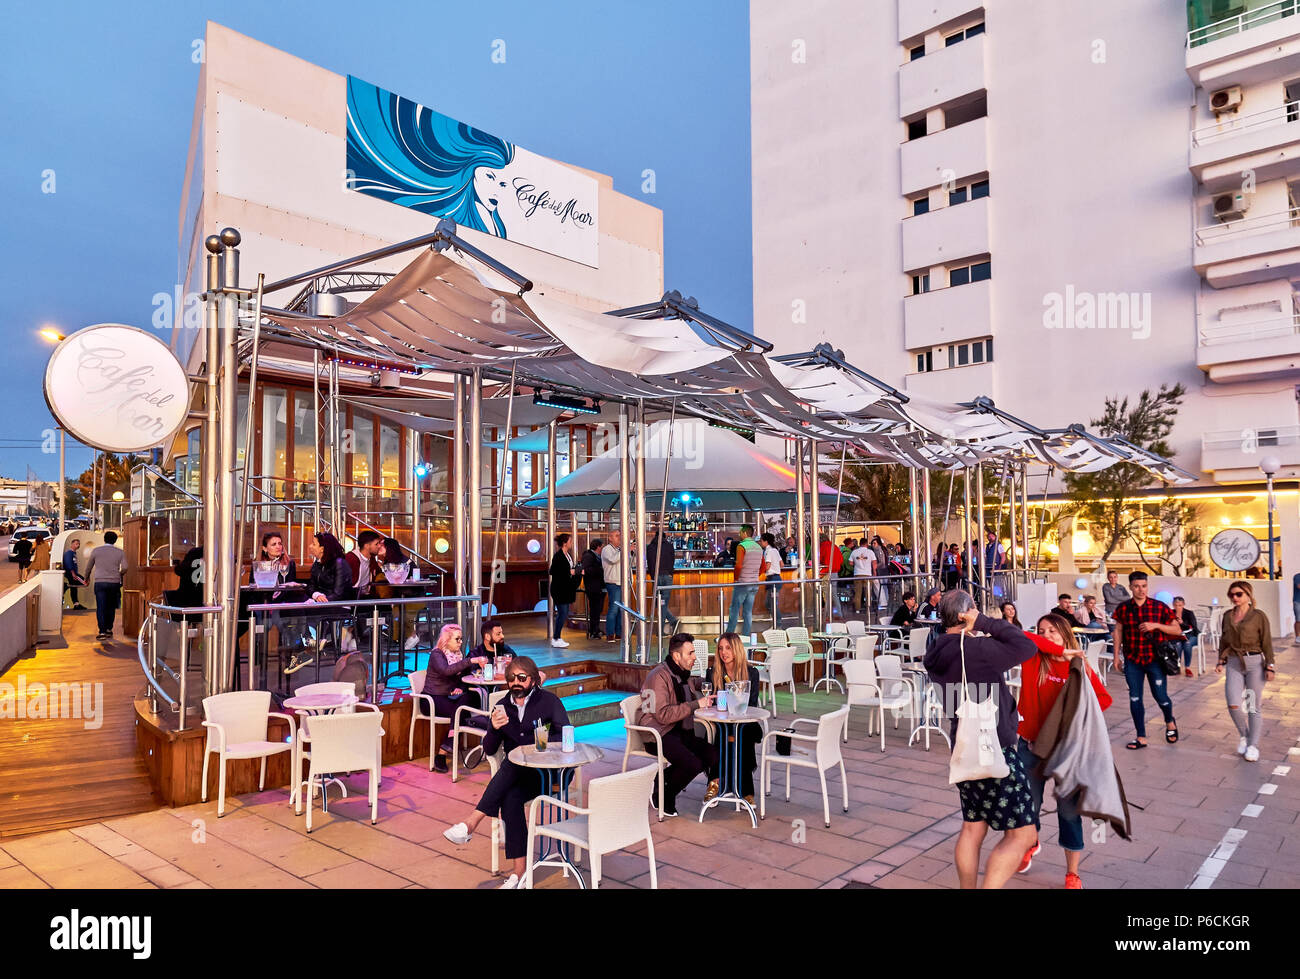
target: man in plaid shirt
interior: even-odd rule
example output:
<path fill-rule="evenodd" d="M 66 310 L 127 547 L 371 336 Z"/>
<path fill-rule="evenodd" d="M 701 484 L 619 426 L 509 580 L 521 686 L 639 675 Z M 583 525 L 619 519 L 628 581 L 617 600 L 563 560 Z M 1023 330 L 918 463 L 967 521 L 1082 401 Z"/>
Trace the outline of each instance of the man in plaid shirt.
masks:
<path fill-rule="evenodd" d="M 1118 606 L 1114 613 L 1115 633 L 1113 666 L 1117 672 L 1122 665 L 1129 689 L 1130 707 L 1136 730 L 1136 738 L 1126 744 L 1126 749 L 1135 750 L 1147 747 L 1142 683 L 1145 676 L 1157 705 L 1161 708 L 1166 725 L 1166 742 L 1176 744 L 1179 736 L 1166 686 L 1166 675 L 1155 658 L 1156 646 L 1167 638 L 1182 637 L 1181 624 L 1170 607 L 1148 596 L 1148 575 L 1142 571 L 1134 571 L 1129 576 L 1129 586 L 1133 597 Z"/>

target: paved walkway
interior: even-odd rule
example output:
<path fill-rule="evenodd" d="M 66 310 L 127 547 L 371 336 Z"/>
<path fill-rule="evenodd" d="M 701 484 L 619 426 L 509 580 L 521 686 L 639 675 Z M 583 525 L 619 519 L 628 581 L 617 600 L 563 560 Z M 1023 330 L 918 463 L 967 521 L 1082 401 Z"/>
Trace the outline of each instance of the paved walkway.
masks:
<path fill-rule="evenodd" d="M 471 809 L 487 779 L 486 768 L 458 783 L 429 771 L 422 759 L 385 768 L 378 825 L 370 826 L 361 778 L 349 778 L 351 795 L 320 817 L 310 838 L 280 789 L 228 801 L 227 817 L 216 819 L 215 802 L 116 818 L 0 844 L 0 887 L 493 887 L 487 838 L 481 835 L 462 848 L 445 841 L 441 831 Z M 1222 677 L 1174 678 L 1171 689 L 1183 736 L 1177 747 L 1158 741 L 1141 753 L 1122 749 L 1132 732 L 1122 685 L 1110 679 L 1116 703 L 1108 713 L 1117 762 L 1134 809 L 1134 840 L 1091 839 L 1080 870 L 1088 888 L 1300 887 L 1300 839 L 1293 831 L 1300 805 L 1300 754 L 1294 650 L 1289 646 L 1279 658 L 1280 679 L 1266 694 L 1260 763 L 1246 763 L 1235 754 L 1236 738 L 1223 707 Z M 846 757 L 851 799 L 847 816 L 835 805 L 839 779 L 831 777 L 831 828 L 823 828 L 817 779 L 795 773 L 791 801 L 784 801 L 782 775 L 769 802 L 767 819 L 754 831 L 745 817 L 717 810 L 696 821 L 704 785 L 700 779 L 680 797 L 681 817 L 652 824 L 661 887 L 953 887 L 952 846 L 960 823 L 955 790 L 946 784 L 948 752 L 940 738 L 930 752 L 906 745 L 906 725 L 887 728 L 886 751 L 866 735 L 865 712 L 854 712 Z M 1065 870 L 1052 815 L 1044 819 L 1043 850 L 1029 873 L 1010 882 L 1012 887 L 1060 887 Z M 643 846 L 606 858 L 602 887 L 649 885 Z M 585 739 L 606 749 L 606 761 L 588 767 L 588 778 L 616 770 L 623 754 L 621 722 L 584 728 Z M 800 715 L 813 717 L 841 701 L 833 694 L 810 695 L 800 687 Z M 549 871 L 538 886 L 573 887 L 560 874 Z M 782 719 L 791 716 L 789 694 L 778 694 Z"/>

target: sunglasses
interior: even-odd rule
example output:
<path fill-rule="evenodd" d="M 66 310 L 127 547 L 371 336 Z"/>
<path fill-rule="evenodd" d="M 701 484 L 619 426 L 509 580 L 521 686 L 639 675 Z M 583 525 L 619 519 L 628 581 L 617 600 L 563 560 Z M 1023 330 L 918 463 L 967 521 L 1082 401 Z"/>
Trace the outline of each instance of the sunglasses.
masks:
<path fill-rule="evenodd" d="M 530 679 L 530 675 L 526 673 L 518 673 L 505 678 L 509 681 L 526 681 Z"/>
<path fill-rule="evenodd" d="M 1244 592 L 1237 590 L 1235 591 L 1230 591 L 1227 595 L 1231 598 L 1240 597 L 1244 597 Z"/>

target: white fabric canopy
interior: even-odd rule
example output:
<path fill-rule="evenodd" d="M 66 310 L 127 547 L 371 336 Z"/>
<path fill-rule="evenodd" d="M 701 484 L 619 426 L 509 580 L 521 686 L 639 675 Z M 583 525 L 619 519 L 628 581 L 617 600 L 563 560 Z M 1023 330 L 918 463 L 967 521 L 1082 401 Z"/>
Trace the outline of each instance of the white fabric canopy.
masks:
<path fill-rule="evenodd" d="M 671 445 L 667 420 L 651 424 L 646 441 L 647 508 L 658 512 L 664 483 L 664 461 L 667 457 L 669 503 L 686 493 L 705 511 L 729 511 L 782 510 L 795 508 L 795 472 L 782 460 L 770 455 L 737 433 L 691 419 L 679 419 L 671 423 Z M 620 485 L 619 448 L 606 451 L 556 483 L 556 507 L 563 510 L 608 511 L 618 506 Z M 836 499 L 836 488 L 820 483 L 820 506 L 834 508 Z M 521 506 L 543 508 L 548 504 L 545 490 L 524 501 Z M 857 499 L 850 494 L 842 495 L 846 503 Z M 811 484 L 805 478 L 805 493 Z"/>

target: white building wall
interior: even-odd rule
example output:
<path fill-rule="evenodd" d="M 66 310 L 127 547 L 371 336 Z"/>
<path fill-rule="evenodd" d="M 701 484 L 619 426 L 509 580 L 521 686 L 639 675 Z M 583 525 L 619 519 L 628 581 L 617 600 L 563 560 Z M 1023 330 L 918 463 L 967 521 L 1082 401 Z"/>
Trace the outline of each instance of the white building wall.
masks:
<path fill-rule="evenodd" d="M 1203 433 L 1296 425 L 1296 372 L 1230 383 L 1211 382 L 1198 364 L 1198 330 L 1232 308 L 1274 302 L 1288 315 L 1290 287 L 1276 264 L 1263 269 L 1264 282 L 1215 290 L 1193 268 L 1194 231 L 1212 219 L 1210 196 L 1189 172 L 1190 131 L 1215 121 L 1188 77 L 1184 4 L 1070 4 L 1032 0 L 985 0 L 985 33 L 945 49 L 944 33 L 979 19 L 980 5 L 938 0 L 828 0 L 807 4 L 751 0 L 751 41 L 755 331 L 787 351 L 829 339 L 853 363 L 901 387 L 949 397 L 981 381 L 1000 407 L 1047 428 L 1099 417 L 1107 394 L 1134 397 L 1143 390 L 1181 381 L 1188 390 L 1171 442 L 1179 465 L 1201 471 Z M 1142 316 L 1108 329 L 1048 329 L 1044 304 L 1071 293 L 1130 294 Z M 986 306 L 964 285 L 940 299 L 947 276 L 932 275 L 932 293 L 911 298 L 910 265 L 938 265 L 985 238 L 992 263 Z M 930 135 L 909 142 L 900 110 L 920 111 L 926 90 L 947 99 L 974 77 L 986 79 L 988 117 L 935 133 L 945 113 L 929 111 Z M 994 363 L 914 378 L 918 346 L 980 335 L 996 337 Z M 990 198 L 913 218 L 905 196 L 943 197 L 942 181 L 988 172 Z M 1259 183 L 1254 214 L 1287 208 L 1285 176 Z M 1252 81 L 1245 95 L 1257 109 L 1279 103 L 1281 80 Z M 1243 467 L 1220 471 L 1220 479 L 1259 479 L 1243 452 Z M 806 305 L 807 327 L 791 329 L 791 302 Z M 950 221 L 941 242 L 932 229 L 976 206 L 987 206 L 986 222 L 972 209 Z M 923 41 L 926 57 L 909 62 L 907 49 Z M 806 63 L 791 56 L 806 42 Z M 954 309 L 965 318 L 942 323 Z"/>

